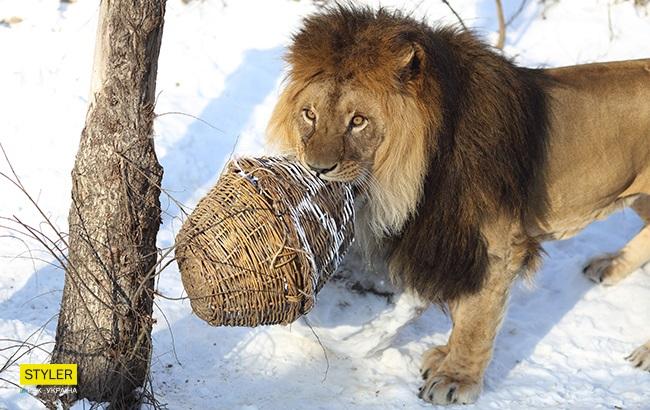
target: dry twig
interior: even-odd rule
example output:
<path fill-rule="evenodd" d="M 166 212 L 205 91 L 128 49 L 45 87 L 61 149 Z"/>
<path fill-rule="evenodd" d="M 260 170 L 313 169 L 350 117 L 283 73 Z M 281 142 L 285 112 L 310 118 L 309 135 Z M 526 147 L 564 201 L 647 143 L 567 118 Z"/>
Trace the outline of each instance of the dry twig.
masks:
<path fill-rule="evenodd" d="M 499 28 L 498 33 L 498 37 L 496 47 L 502 51 L 505 44 L 506 32 L 506 25 L 504 15 L 503 8 L 501 0 L 495 0 L 496 4 L 497 13 Z"/>
<path fill-rule="evenodd" d="M 463 20 L 460 16 L 447 0 L 441 0 L 451 11 L 455 16 L 462 27 L 463 29 L 467 31 L 468 30 Z"/>

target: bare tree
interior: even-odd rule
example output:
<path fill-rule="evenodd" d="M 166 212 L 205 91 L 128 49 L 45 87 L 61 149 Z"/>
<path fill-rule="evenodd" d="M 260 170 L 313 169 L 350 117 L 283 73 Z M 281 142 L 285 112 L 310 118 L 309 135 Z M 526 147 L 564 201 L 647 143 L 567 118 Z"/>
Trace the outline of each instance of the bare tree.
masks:
<path fill-rule="evenodd" d="M 150 365 L 154 270 L 157 258 L 156 237 L 161 220 L 159 199 L 162 170 L 154 150 L 152 130 L 157 64 L 161 41 L 166 0 L 102 0 L 96 42 L 90 103 L 72 175 L 72 203 L 69 215 L 69 253 L 66 265 L 66 277 L 54 348 L 51 361 L 55 363 L 77 363 L 79 372 L 76 396 L 58 397 L 42 393 L 50 403 L 60 399 L 65 405 L 77 399 L 86 398 L 93 401 L 110 402 L 114 408 L 136 408 L 143 395 L 133 393 L 145 385 Z"/>

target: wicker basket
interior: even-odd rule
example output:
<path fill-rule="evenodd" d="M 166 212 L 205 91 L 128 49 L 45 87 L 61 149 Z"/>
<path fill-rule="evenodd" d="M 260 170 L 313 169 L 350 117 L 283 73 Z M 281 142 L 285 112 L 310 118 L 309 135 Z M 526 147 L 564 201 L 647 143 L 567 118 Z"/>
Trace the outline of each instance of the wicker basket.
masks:
<path fill-rule="evenodd" d="M 315 177 L 300 165 L 283 158 L 263 157 L 233 160 L 226 167 L 215 187 L 203 198 L 183 225 L 176 239 L 176 257 L 183 283 L 195 314 L 212 325 L 250 326 L 291 323 L 313 307 L 316 294 L 341 261 L 353 239 L 354 206 L 352 188 L 346 184 L 325 182 Z"/>

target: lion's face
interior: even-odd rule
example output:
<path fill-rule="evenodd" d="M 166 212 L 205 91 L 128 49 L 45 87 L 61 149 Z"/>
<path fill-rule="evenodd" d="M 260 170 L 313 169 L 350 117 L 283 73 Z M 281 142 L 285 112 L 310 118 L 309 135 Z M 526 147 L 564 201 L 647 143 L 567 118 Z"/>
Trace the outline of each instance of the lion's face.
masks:
<path fill-rule="evenodd" d="M 352 182 L 356 181 L 372 172 L 376 151 L 383 140 L 385 131 L 384 122 L 385 117 L 377 98 L 369 91 L 351 84 L 337 84 L 332 81 L 323 81 L 310 84 L 297 96 L 292 106 L 291 121 L 293 125 L 292 151 L 304 165 L 322 179 L 334 181 Z"/>
<path fill-rule="evenodd" d="M 286 84 L 273 111 L 267 130 L 267 142 L 282 154 L 294 157 L 322 179 L 355 183 L 367 196 L 368 224 L 377 236 L 399 232 L 407 219 L 414 213 L 420 199 L 430 151 L 435 143 L 429 136 L 441 117 L 438 85 L 423 74 L 428 64 L 425 51 L 415 31 L 398 26 L 348 25 L 344 17 L 334 15 L 323 19 L 307 19 L 303 30 L 295 36 L 286 58 L 290 66 Z"/>
<path fill-rule="evenodd" d="M 267 132 L 268 142 L 282 154 L 294 157 L 322 179 L 331 181 L 350 182 L 361 188 L 370 198 L 370 226 L 377 235 L 399 231 L 408 217 L 415 209 L 421 195 L 423 178 L 427 164 L 427 142 L 424 136 L 426 125 L 419 102 L 409 94 L 365 87 L 363 82 L 352 79 L 347 82 L 326 78 L 305 84 L 297 81 L 291 82 L 284 89 L 272 115 Z"/>

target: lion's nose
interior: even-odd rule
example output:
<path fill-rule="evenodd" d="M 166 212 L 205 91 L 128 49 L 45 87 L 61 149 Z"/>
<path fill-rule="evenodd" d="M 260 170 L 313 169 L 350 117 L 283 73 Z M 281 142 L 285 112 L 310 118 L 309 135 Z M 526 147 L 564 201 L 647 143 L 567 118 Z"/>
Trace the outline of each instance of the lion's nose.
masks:
<path fill-rule="evenodd" d="M 328 168 L 319 167 L 308 163 L 307 165 L 309 169 L 316 173 L 318 175 L 323 175 L 333 170 L 337 167 L 337 163 L 332 166 Z"/>

